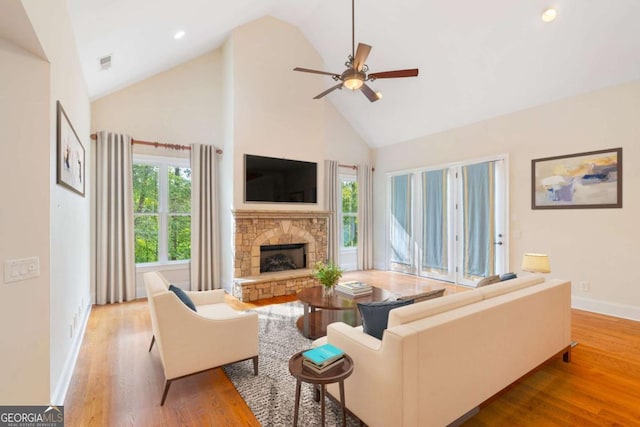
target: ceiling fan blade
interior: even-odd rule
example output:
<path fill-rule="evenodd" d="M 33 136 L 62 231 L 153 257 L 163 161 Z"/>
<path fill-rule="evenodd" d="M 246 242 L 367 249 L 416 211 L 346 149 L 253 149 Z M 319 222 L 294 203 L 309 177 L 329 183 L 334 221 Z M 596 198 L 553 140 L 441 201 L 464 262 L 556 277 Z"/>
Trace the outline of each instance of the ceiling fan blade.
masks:
<path fill-rule="evenodd" d="M 419 70 L 417 69 L 408 69 L 404 70 L 398 70 L 375 73 L 368 74 L 368 77 L 373 80 L 375 79 L 388 78 L 411 77 L 418 76 Z"/>
<path fill-rule="evenodd" d="M 371 102 L 375 102 L 379 100 L 380 98 L 377 93 L 372 90 L 368 85 L 364 84 L 363 84 L 361 88 L 361 90 L 369 100 Z"/>
<path fill-rule="evenodd" d="M 323 97 L 333 91 L 343 86 L 343 83 L 341 82 L 336 85 L 330 88 L 316 96 L 312 99 L 319 99 Z"/>
<path fill-rule="evenodd" d="M 340 76 L 339 74 L 322 71 L 308 69 L 297 67 L 292 70 L 296 71 L 310 73 L 325 75 L 329 75 L 330 76 L 339 78 Z"/>
<path fill-rule="evenodd" d="M 353 63 L 353 68 L 357 71 L 361 71 L 370 53 L 372 46 L 363 43 L 359 43 L 358 46 Z"/>

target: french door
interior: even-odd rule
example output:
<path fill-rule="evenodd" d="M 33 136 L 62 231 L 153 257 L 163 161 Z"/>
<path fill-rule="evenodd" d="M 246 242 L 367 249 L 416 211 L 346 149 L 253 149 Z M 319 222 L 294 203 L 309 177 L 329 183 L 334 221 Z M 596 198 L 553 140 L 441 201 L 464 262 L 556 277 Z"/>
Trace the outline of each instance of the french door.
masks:
<path fill-rule="evenodd" d="M 492 160 L 434 168 L 390 175 L 388 184 L 389 204 L 388 239 L 389 269 L 472 286 L 484 277 L 505 272 L 508 264 L 508 241 L 506 237 L 507 176 L 504 157 Z"/>

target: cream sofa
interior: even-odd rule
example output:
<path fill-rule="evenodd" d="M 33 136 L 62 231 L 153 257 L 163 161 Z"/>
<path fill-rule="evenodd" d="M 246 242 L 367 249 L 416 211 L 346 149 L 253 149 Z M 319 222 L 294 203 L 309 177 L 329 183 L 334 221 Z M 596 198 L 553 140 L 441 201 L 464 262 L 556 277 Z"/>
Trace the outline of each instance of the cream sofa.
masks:
<path fill-rule="evenodd" d="M 149 352 L 153 346 L 153 341 L 157 342 L 166 380 L 161 402 L 163 406 L 172 381 L 193 374 L 234 362 L 253 359 L 254 373 L 258 374 L 258 315 L 254 312 L 242 312 L 234 310 L 225 303 L 224 290 L 217 290 L 197 292 L 185 292 L 195 304 L 197 311 L 190 310 L 173 292 L 168 290 L 169 284 L 159 272 L 144 273 L 144 279 L 148 300 L 154 337 Z"/>
<path fill-rule="evenodd" d="M 570 282 L 561 280 L 545 280 L 539 276 L 530 275 L 485 287 L 457 293 L 395 309 L 389 313 L 389 324 L 381 340 L 365 334 L 360 327 L 352 327 L 344 323 L 334 323 L 328 326 L 327 336 L 315 343 L 329 342 L 342 349 L 354 359 L 354 373 L 344 382 L 347 408 L 370 426 L 445 426 L 455 421 L 545 361 L 564 352 L 564 360 L 569 362 L 571 338 Z M 338 387 L 334 384 L 327 387 L 330 394 L 339 396 Z"/>

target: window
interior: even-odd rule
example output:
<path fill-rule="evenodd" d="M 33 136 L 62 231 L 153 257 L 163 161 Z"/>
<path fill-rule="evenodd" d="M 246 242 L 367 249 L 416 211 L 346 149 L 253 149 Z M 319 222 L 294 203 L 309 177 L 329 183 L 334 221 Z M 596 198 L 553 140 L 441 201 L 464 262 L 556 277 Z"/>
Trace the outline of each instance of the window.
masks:
<path fill-rule="evenodd" d="M 341 183 L 342 198 L 341 213 L 342 217 L 341 224 L 342 248 L 357 248 L 357 243 L 358 208 L 358 203 L 357 182 L 355 181 L 355 177 L 340 177 Z"/>
<path fill-rule="evenodd" d="M 133 168 L 134 220 L 135 236 L 135 254 L 136 264 L 147 263 L 163 263 L 190 260 L 191 231 L 191 171 L 183 159 L 148 158 L 135 157 Z"/>

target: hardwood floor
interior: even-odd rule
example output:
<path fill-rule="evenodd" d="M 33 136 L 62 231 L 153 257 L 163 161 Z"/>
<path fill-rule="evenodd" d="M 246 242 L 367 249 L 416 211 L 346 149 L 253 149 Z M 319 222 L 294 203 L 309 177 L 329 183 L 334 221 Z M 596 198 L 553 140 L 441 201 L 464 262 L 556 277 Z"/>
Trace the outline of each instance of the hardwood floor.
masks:
<path fill-rule="evenodd" d="M 151 336 L 151 330 L 146 299 L 128 303 L 93 307 L 79 357 L 65 403 L 66 426 L 259 426 L 258 422 L 220 368 L 174 382 L 164 406 L 159 406 L 164 380 L 157 348 L 147 352 Z M 572 352 L 572 363 L 566 364 L 558 357 L 532 373 L 481 409 L 480 413 L 467 422 L 466 426 L 640 426 L 640 323 L 581 311 L 573 310 L 572 321 L 573 339 L 579 342 Z M 373 271 L 348 273 L 344 278 L 348 280 L 361 280 L 405 295 L 443 286 L 442 283 L 401 274 Z M 250 304 L 242 303 L 229 296 L 228 301 L 239 309 L 295 300 L 294 295 Z M 465 291 L 466 288 L 445 284 L 448 293 Z"/>

